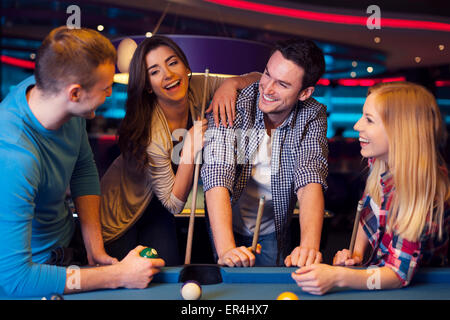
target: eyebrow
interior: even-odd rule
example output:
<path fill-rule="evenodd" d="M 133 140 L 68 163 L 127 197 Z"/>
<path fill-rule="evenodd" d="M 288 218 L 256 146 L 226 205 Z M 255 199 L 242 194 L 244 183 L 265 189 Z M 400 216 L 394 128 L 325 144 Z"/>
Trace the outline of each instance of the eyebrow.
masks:
<path fill-rule="evenodd" d="M 276 81 L 280 83 L 285 85 L 286 86 L 292 86 L 292 84 L 288 82 L 282 80 L 276 79 Z M 267 68 L 267 65 L 265 68 L 265 72 L 270 76 L 270 74 Z"/>
<path fill-rule="evenodd" d="M 178 57 L 174 54 L 175 55 L 172 55 L 165 59 L 165 62 L 167 62 L 173 58 L 176 57 L 174 58 Z M 158 66 L 158 64 L 155 64 L 147 68 L 147 71 L 153 68 Z"/>
<path fill-rule="evenodd" d="M 103 89 L 106 90 L 111 87 L 113 86 L 114 82 L 115 81 L 111 82 L 112 83 L 108 86 Z"/>

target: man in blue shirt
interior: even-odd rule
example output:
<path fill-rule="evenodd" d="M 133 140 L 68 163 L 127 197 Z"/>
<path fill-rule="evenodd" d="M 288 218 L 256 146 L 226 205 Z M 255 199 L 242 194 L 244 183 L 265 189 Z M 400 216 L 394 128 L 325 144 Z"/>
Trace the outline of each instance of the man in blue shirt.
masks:
<path fill-rule="evenodd" d="M 324 53 L 311 41 L 299 40 L 287 40 L 276 45 L 260 80 L 241 91 L 236 102 L 236 119 L 233 128 L 215 127 L 212 117 L 209 117 L 209 127 L 204 148 L 204 163 L 202 167 L 202 178 L 211 229 L 219 264 L 230 266 L 279 266 L 283 261 L 286 266 L 302 266 L 320 262 L 322 257 L 319 251 L 324 209 L 323 191 L 326 187 L 328 149 L 326 135 L 327 128 L 326 107 L 311 97 L 316 83 L 325 71 Z M 290 240 L 289 226 L 296 201 L 299 201 L 301 237 L 299 246 L 289 252 Z M 247 248 L 252 244 L 259 200 L 263 195 L 265 199 L 259 239 L 262 247 L 261 254 L 256 254 Z"/>
<path fill-rule="evenodd" d="M 109 40 L 92 30 L 61 27 L 53 30 L 44 40 L 37 54 L 35 76 L 25 80 L 12 90 L 0 105 L 0 149 L 2 155 L 0 159 L 0 254 L 0 289 L 10 296 L 44 296 L 54 293 L 61 294 L 103 288 L 129 287 L 136 288 L 146 287 L 152 277 L 165 262 L 160 259 L 146 259 L 139 256 L 140 246 L 133 250 L 120 262 L 105 253 L 99 219 L 100 189 L 98 175 L 88 141 L 85 119 L 94 119 L 96 109 L 111 93 L 115 68 L 116 52 Z M 80 233 L 65 199 L 66 191 L 69 186 L 81 226 L 82 238 L 78 241 L 82 245 L 76 250 L 67 250 L 75 243 Z M 65 268 L 83 257 L 91 265 L 101 265 L 100 267 L 78 269 L 77 279 L 72 278 L 75 269 Z M 81 250 L 81 254 L 68 259 L 67 254 Z"/>

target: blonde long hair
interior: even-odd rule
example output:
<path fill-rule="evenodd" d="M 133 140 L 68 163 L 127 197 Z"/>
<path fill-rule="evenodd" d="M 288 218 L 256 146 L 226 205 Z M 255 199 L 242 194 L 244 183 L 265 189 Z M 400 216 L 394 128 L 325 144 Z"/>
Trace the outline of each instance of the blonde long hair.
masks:
<path fill-rule="evenodd" d="M 388 138 L 388 163 L 376 159 L 373 164 L 372 169 L 367 180 L 365 192 L 369 194 L 378 205 L 381 201 L 380 175 L 388 169 L 392 175 L 395 192 L 387 223 L 387 232 L 392 231 L 410 241 L 419 241 L 426 223 L 435 224 L 439 227 L 439 237 L 441 237 L 445 202 L 449 200 L 450 194 L 448 173 L 445 162 L 438 147 L 445 144 L 446 133 L 438 106 L 432 94 L 422 86 L 406 82 L 381 83 L 370 88 L 367 95 L 374 95 L 376 108 L 382 119 Z"/>

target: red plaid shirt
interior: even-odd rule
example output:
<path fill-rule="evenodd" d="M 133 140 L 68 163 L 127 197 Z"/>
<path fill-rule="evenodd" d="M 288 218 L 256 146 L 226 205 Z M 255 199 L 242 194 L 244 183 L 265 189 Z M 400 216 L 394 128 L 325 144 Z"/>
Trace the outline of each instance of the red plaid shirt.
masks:
<path fill-rule="evenodd" d="M 386 232 L 386 224 L 388 215 L 392 205 L 395 189 L 393 185 L 392 177 L 388 172 L 381 175 L 380 181 L 382 190 L 381 206 L 378 208 L 374 203 L 369 195 L 363 195 L 363 206 L 361 214 L 360 222 L 368 238 L 373 250 L 372 254 L 367 264 L 369 265 L 386 266 L 392 269 L 401 281 L 403 286 L 407 286 L 410 282 L 418 266 L 428 266 L 433 267 L 448 265 L 448 248 L 450 229 L 450 212 L 448 202 L 445 207 L 443 234 L 441 239 L 438 238 L 438 225 L 427 223 L 422 233 L 420 240 L 416 242 L 411 242 L 392 232 Z"/>

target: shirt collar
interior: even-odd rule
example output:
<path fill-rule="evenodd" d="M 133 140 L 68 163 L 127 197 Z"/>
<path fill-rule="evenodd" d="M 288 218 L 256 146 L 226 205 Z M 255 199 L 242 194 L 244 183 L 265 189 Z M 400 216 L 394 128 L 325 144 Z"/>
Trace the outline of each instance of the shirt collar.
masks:
<path fill-rule="evenodd" d="M 380 183 L 382 188 L 383 194 L 387 194 L 392 190 L 393 186 L 393 177 L 390 171 L 388 170 L 386 171 L 380 175 Z M 376 158 L 373 157 L 368 159 L 368 165 L 370 169 L 371 169 L 376 159 Z"/>
<path fill-rule="evenodd" d="M 393 188 L 393 177 L 389 170 L 380 175 L 380 182 L 382 187 L 383 193 L 384 194 L 388 194 Z"/>

